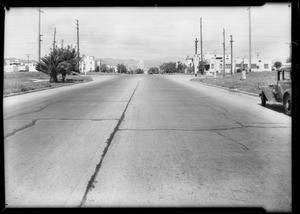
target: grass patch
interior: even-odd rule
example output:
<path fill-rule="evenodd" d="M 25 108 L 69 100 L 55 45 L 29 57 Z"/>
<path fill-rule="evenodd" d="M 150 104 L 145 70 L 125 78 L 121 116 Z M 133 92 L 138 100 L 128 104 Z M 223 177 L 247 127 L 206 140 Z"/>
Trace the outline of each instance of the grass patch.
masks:
<path fill-rule="evenodd" d="M 265 72 L 255 72 L 247 73 L 246 76 L 246 80 L 241 80 L 243 74 L 239 73 L 235 73 L 231 75 L 227 74 L 223 78 L 222 74 L 218 74 L 216 79 L 215 79 L 211 76 L 203 78 L 193 78 L 192 81 L 199 81 L 201 82 L 219 86 L 226 87 L 232 89 L 237 89 L 245 91 L 259 94 L 260 92 L 260 86 L 263 86 L 276 81 L 276 71 L 269 71 Z"/>
<path fill-rule="evenodd" d="M 62 78 L 60 74 L 58 77 L 59 82 L 57 83 L 50 83 L 49 80 L 49 76 L 43 73 L 39 72 L 12 72 L 10 73 L 4 73 L 4 75 L 3 94 L 6 95 L 14 93 L 24 92 L 38 89 L 56 87 L 65 86 L 76 83 L 92 81 L 92 78 L 89 76 L 82 76 L 78 75 L 74 76 L 72 75 L 68 75 L 66 79 L 66 82 L 62 82 Z"/>

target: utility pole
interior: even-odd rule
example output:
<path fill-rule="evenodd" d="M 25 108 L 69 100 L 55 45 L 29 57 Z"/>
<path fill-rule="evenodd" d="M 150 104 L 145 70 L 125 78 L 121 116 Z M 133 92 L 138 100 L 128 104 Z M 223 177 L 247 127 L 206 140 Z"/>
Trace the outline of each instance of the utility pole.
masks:
<path fill-rule="evenodd" d="M 197 45 L 198 41 L 196 37 L 195 39 L 195 55 L 197 55 Z"/>
<path fill-rule="evenodd" d="M 43 13 L 43 12 L 40 8 L 37 10 L 39 13 L 39 26 L 38 30 L 39 28 L 38 37 L 38 48 L 39 46 L 38 53 L 38 60 L 40 63 L 41 53 L 41 40 L 42 42 L 41 37 L 42 36 L 40 30 L 41 32 L 41 21 L 40 23 L 41 17 L 41 13 Z"/>
<path fill-rule="evenodd" d="M 63 48 L 64 40 L 62 38 L 61 47 L 62 48 Z"/>
<path fill-rule="evenodd" d="M 223 77 L 225 77 L 225 30 L 223 27 Z"/>
<path fill-rule="evenodd" d="M 56 40 L 55 42 L 56 36 L 56 28 L 54 28 L 54 36 L 53 47 L 53 51 L 55 50 L 55 46 Z"/>
<path fill-rule="evenodd" d="M 257 56 L 257 60 L 258 59 L 260 52 L 255 52 Z"/>
<path fill-rule="evenodd" d="M 201 73 L 202 75 L 204 70 L 203 67 L 203 59 L 202 44 L 202 18 L 200 18 L 200 41 L 201 55 Z"/>
<path fill-rule="evenodd" d="M 79 45 L 79 22 L 80 21 L 76 20 L 76 24 L 77 34 L 77 48 L 78 60 L 77 58 L 78 62 L 78 70 L 79 72 L 79 68 L 80 64 L 79 66 L 80 60 Z"/>
<path fill-rule="evenodd" d="M 230 41 L 231 45 L 231 74 L 233 74 L 233 44 L 232 35 L 230 35 L 231 39 Z"/>
<path fill-rule="evenodd" d="M 27 56 L 27 64 L 28 68 L 27 66 L 29 72 L 29 58 L 30 54 L 26 54 Z"/>
<path fill-rule="evenodd" d="M 249 6 L 248 11 L 249 9 L 249 72 L 251 72 L 251 9 Z"/>
<path fill-rule="evenodd" d="M 197 55 L 197 45 L 198 41 L 196 37 L 195 39 L 195 50 L 194 65 L 194 69 L 195 75 L 197 78 L 198 65 L 197 65 L 199 61 L 198 62 Z"/>

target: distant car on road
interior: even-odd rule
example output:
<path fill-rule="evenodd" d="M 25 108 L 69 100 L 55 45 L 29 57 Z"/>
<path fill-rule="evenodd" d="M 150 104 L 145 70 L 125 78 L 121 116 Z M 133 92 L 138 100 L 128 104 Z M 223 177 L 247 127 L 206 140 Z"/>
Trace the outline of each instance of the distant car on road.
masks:
<path fill-rule="evenodd" d="M 286 66 L 288 67 L 283 67 L 277 70 L 277 82 L 270 84 L 267 86 L 262 86 L 261 88 L 261 92 L 259 95 L 261 98 L 261 104 L 262 106 L 266 106 L 266 101 L 268 101 L 272 103 L 278 102 L 283 104 L 285 109 L 285 113 L 290 116 L 292 115 L 292 106 L 291 85 L 291 74 L 290 76 L 291 70 L 291 66 Z"/>

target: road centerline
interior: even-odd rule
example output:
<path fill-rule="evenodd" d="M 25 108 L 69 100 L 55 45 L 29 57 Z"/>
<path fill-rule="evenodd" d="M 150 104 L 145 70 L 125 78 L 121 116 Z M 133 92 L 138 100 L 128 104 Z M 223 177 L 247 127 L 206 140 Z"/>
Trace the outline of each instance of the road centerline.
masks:
<path fill-rule="evenodd" d="M 100 161 L 96 166 L 94 174 L 91 177 L 86 188 L 86 190 L 84 194 L 80 204 L 79 207 L 82 207 L 84 204 L 87 198 L 88 193 L 94 186 L 95 179 L 99 172 L 104 158 L 112 141 L 122 122 L 125 116 L 126 111 L 139 85 L 140 81 L 141 80 L 139 80 L 129 100 L 128 101 L 126 106 L 118 122 L 110 136 L 107 140 L 107 144 L 102 153 Z"/>

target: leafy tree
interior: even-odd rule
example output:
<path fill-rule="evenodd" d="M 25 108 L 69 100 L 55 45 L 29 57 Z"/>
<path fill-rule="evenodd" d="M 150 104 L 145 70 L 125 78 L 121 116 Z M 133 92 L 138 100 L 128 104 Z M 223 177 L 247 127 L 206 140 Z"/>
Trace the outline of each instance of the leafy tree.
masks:
<path fill-rule="evenodd" d="M 168 74 L 172 73 L 175 73 L 177 71 L 176 67 L 176 63 L 174 62 L 167 62 L 169 63 L 164 63 L 158 67 L 160 67 L 160 68 L 163 72 L 164 73 L 170 73 Z"/>
<path fill-rule="evenodd" d="M 118 64 L 117 67 L 117 72 L 120 73 L 127 73 L 127 69 L 125 65 L 123 64 Z"/>
<path fill-rule="evenodd" d="M 187 68 L 187 66 L 179 61 L 177 63 L 177 68 L 176 66 L 177 70 L 176 72 L 180 73 L 184 73 L 186 68 Z"/>
<path fill-rule="evenodd" d="M 204 61 L 200 61 L 198 67 L 199 70 L 202 75 L 203 75 L 205 70 L 209 70 L 208 69 L 209 64 L 207 60 L 202 60 Z"/>
<path fill-rule="evenodd" d="M 106 73 L 109 72 L 109 69 L 106 64 L 102 64 L 100 67 L 99 71 L 102 72 Z"/>
<path fill-rule="evenodd" d="M 280 68 L 282 65 L 283 64 L 279 61 L 277 61 L 274 63 L 274 67 L 276 67 L 276 69 Z"/>
<path fill-rule="evenodd" d="M 110 73 L 114 73 L 115 71 L 115 69 L 111 67 L 109 68 L 108 69 L 109 74 Z"/>
<path fill-rule="evenodd" d="M 143 74 L 144 73 L 143 69 L 137 68 L 135 71 L 136 74 Z"/>
<path fill-rule="evenodd" d="M 153 67 L 149 68 L 148 72 L 150 75 L 150 73 L 154 74 L 158 74 L 159 72 L 159 68 L 157 67 Z"/>

